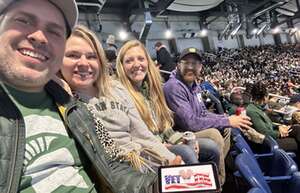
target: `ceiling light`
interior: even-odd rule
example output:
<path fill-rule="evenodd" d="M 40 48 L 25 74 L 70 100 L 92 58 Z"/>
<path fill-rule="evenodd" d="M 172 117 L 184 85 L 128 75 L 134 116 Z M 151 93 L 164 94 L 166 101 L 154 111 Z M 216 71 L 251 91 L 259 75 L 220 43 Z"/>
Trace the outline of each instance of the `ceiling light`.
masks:
<path fill-rule="evenodd" d="M 253 34 L 257 34 L 258 30 L 257 28 L 254 28 L 251 33 Z"/>
<path fill-rule="evenodd" d="M 278 27 L 274 27 L 276 28 L 272 29 L 272 33 L 275 34 L 277 34 L 282 30 Z"/>
<path fill-rule="evenodd" d="M 127 39 L 128 35 L 128 33 L 126 31 L 122 30 L 119 32 L 119 38 L 123 41 Z"/>
<path fill-rule="evenodd" d="M 172 36 L 172 31 L 169 29 L 165 31 L 165 38 L 170 39 Z"/>
<path fill-rule="evenodd" d="M 200 36 L 203 37 L 207 36 L 208 30 L 206 29 L 202 29 L 200 32 Z"/>

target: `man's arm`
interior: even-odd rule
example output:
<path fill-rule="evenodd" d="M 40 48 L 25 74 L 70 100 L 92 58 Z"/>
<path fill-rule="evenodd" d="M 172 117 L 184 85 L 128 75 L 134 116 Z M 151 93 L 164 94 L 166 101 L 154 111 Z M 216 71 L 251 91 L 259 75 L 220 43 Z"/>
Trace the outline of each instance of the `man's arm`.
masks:
<path fill-rule="evenodd" d="M 166 85 L 166 87 L 164 87 L 164 90 L 167 102 L 169 107 L 175 114 L 175 119 L 181 119 L 176 122 L 177 123 L 178 123 L 180 127 L 187 130 L 198 131 L 203 129 L 212 128 L 218 128 L 220 129 L 226 127 L 230 127 L 229 122 L 227 117 L 219 115 L 217 120 L 215 116 L 210 117 L 208 113 L 207 116 L 200 116 L 201 112 L 197 112 L 197 113 L 192 110 L 192 105 L 190 101 L 188 100 L 188 96 L 185 90 L 179 85 Z"/>

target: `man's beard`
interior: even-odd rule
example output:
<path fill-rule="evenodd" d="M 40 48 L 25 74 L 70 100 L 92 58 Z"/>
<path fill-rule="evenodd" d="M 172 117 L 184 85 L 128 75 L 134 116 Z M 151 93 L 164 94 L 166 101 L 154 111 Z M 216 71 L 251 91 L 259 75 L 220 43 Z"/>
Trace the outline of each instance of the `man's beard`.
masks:
<path fill-rule="evenodd" d="M 192 72 L 196 77 L 197 75 L 197 70 L 194 68 L 183 68 L 182 70 L 182 74 L 185 75 L 190 72 Z"/>
<path fill-rule="evenodd" d="M 24 74 L 23 68 L 26 69 L 26 67 L 21 64 L 18 64 L 18 61 L 13 59 L 12 57 L 7 56 L 7 54 L 1 54 L 0 52 L 0 81 L 4 82 L 17 88 L 20 87 L 24 88 L 29 87 L 27 88 L 40 86 L 43 87 L 41 85 L 45 84 L 49 81 L 48 74 L 50 72 L 41 72 L 41 75 L 36 78 L 31 78 L 33 77 L 28 76 L 28 74 Z"/>

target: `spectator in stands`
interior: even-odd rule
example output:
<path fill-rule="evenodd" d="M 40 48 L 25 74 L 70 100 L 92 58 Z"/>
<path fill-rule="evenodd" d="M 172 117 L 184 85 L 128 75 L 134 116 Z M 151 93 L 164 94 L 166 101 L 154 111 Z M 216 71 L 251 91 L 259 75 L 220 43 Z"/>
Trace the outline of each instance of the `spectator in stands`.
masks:
<path fill-rule="evenodd" d="M 166 82 L 164 86 L 164 91 L 168 104 L 171 109 L 175 114 L 175 125 L 177 129 L 181 130 L 185 130 L 196 131 L 203 130 L 209 128 L 214 128 L 223 129 L 228 127 L 243 128 L 248 128 L 251 123 L 249 118 L 245 116 L 232 116 L 228 117 L 224 115 L 218 115 L 211 113 L 207 112 L 206 108 L 203 103 L 201 95 L 201 89 L 197 85 L 195 81 L 200 72 L 202 68 L 202 60 L 200 52 L 195 48 L 187 48 L 180 55 L 178 63 L 177 70 L 173 71 L 169 81 Z"/>
<path fill-rule="evenodd" d="M 62 62 L 66 39 L 77 21 L 78 13 L 76 2 L 72 0 L 21 0 L 17 1 L 9 0 L 2 0 L 0 7 L 0 76 L 1 80 L 0 85 L 0 145 L 1 149 L 0 164 L 1 171 L 0 176 L 1 181 L 0 192 L 98 192 L 105 190 L 116 193 L 124 192 L 131 193 L 149 192 L 155 179 L 155 175 L 145 175 L 135 171 L 126 164 L 114 159 L 114 153 L 107 154 L 102 144 L 96 144 L 97 138 L 94 130 L 94 122 L 88 117 L 89 113 L 83 105 L 75 101 L 58 85 L 54 81 L 49 81 L 58 71 Z"/>
<path fill-rule="evenodd" d="M 156 42 L 155 44 L 155 48 L 156 52 L 158 65 L 160 66 L 160 69 L 166 71 L 171 72 L 175 67 L 175 65 L 172 59 L 171 55 L 167 49 L 165 45 L 162 44 L 162 42 Z M 163 78 L 164 78 L 164 81 L 167 81 L 169 78 L 169 74 L 167 73 L 161 73 Z"/>
<path fill-rule="evenodd" d="M 65 54 L 61 70 L 61 74 L 64 79 L 69 85 L 75 96 L 90 106 L 94 111 L 95 116 L 100 119 L 103 125 L 109 133 L 105 134 L 109 137 L 111 136 L 121 148 L 124 159 L 127 159 L 129 154 L 134 154 L 136 151 L 142 153 L 142 148 L 146 148 L 150 149 L 166 161 L 171 165 L 176 164 L 181 164 L 181 158 L 176 156 L 172 153 L 150 132 L 140 116 L 130 96 L 125 88 L 121 85 L 119 81 L 112 80 L 107 73 L 107 67 L 103 49 L 96 35 L 84 26 L 76 26 L 72 32 L 71 37 L 67 39 Z M 132 163 L 134 167 L 143 166 L 138 164 Z M 136 169 L 143 170 L 146 168 L 142 167 Z M 100 135 L 101 140 L 103 139 Z"/>
<path fill-rule="evenodd" d="M 268 101 L 268 92 L 266 86 L 260 81 L 253 85 L 251 93 L 253 103 L 248 105 L 246 109 L 248 115 L 251 119 L 254 129 L 260 133 L 265 135 L 269 135 L 277 140 L 279 147 L 287 151 L 292 151 L 296 152 L 299 150 L 300 134 L 300 130 L 299 125 L 285 126 L 287 125 L 277 125 L 273 124 L 269 117 L 268 117 L 264 111 L 264 108 Z"/>
<path fill-rule="evenodd" d="M 110 34 L 107 39 L 106 42 L 107 46 L 106 50 L 110 50 L 114 51 L 116 57 L 117 53 L 117 50 L 118 48 L 115 43 L 115 36 L 111 34 Z"/>
<path fill-rule="evenodd" d="M 290 97 L 289 105 L 288 103 L 289 106 L 289 109 L 292 115 L 292 123 L 295 124 L 300 124 L 300 94 L 297 94 Z"/>
<path fill-rule="evenodd" d="M 107 64 L 109 75 L 114 76 L 112 75 L 116 75 L 115 74 L 116 67 L 115 69 L 116 57 L 117 57 L 115 51 L 113 50 L 105 50 L 105 54 L 107 59 Z"/>
<path fill-rule="evenodd" d="M 239 107 L 243 107 L 244 104 L 243 99 L 243 95 L 240 93 L 232 93 L 230 96 L 230 106 L 228 110 L 228 114 L 231 115 L 232 115 L 236 113 L 236 109 Z"/>
<path fill-rule="evenodd" d="M 251 123 L 249 118 L 245 116 L 239 116 L 233 115 L 229 117 L 225 115 L 218 115 L 207 111 L 202 99 L 202 91 L 196 82 L 196 79 L 200 74 L 202 67 L 202 58 L 200 52 L 195 48 L 187 48 L 182 51 L 179 58 L 177 69 L 173 71 L 169 79 L 164 86 L 164 92 L 169 108 L 175 113 L 175 129 L 182 131 L 191 131 L 195 132 L 200 131 L 204 131 L 210 128 L 217 128 L 224 134 L 225 142 L 225 146 L 223 140 L 222 153 L 224 159 L 230 147 L 230 129 L 223 130 L 226 128 L 232 127 L 237 128 L 248 128 Z"/>
<path fill-rule="evenodd" d="M 111 75 L 115 75 L 115 62 L 117 55 L 117 49 L 118 49 L 115 43 L 115 36 L 111 34 L 110 34 L 107 39 L 106 41 L 107 47 L 105 50 L 106 57 L 108 61 L 107 63 L 108 67 L 109 74 Z"/>
<path fill-rule="evenodd" d="M 299 76 L 300 70 L 299 66 L 300 62 L 297 49 L 295 49 L 295 45 L 291 44 L 289 45 L 281 45 L 277 46 L 273 45 L 267 45 L 256 47 L 249 47 L 238 49 L 225 49 L 214 54 L 207 53 L 204 55 L 205 63 L 204 76 L 211 78 L 218 78 L 221 83 L 231 79 L 235 80 L 243 84 L 238 86 L 244 86 L 245 83 L 261 80 L 267 83 L 268 88 L 271 93 L 283 95 L 287 95 L 294 91 L 299 92 L 299 86 L 294 87 L 290 83 L 291 90 L 288 86 L 286 76 L 292 79 L 294 85 L 299 85 L 300 81 Z M 217 76 L 211 77 L 214 73 Z"/>
<path fill-rule="evenodd" d="M 218 99 L 220 100 L 219 88 L 218 83 L 219 85 L 219 79 L 218 81 L 217 77 L 215 77 L 209 80 L 205 81 L 203 81 L 200 85 L 202 90 L 206 90 L 210 92 L 212 94 Z"/>
<path fill-rule="evenodd" d="M 128 90 L 142 118 L 150 131 L 151 131 L 173 152 L 179 155 L 181 155 L 185 163 L 198 163 L 197 154 L 196 156 L 193 148 L 182 143 L 182 139 L 175 137 L 177 136 L 171 137 L 174 132 L 172 128 L 173 124 L 173 120 L 172 113 L 167 106 L 161 86 L 161 78 L 158 71 L 142 43 L 136 40 L 132 40 L 124 44 L 120 50 L 117 60 L 117 75 L 121 82 Z M 210 160 L 219 163 L 219 151 L 220 147 L 212 140 L 205 137 L 210 136 L 214 136 L 214 140 L 219 141 L 223 140 L 221 135 L 215 129 L 210 129 L 203 133 L 196 133 L 200 148 L 199 161 L 206 161 Z M 222 184 L 224 181 L 225 173 L 222 173 L 223 177 Z"/>
<path fill-rule="evenodd" d="M 295 107 L 299 110 L 300 110 L 300 94 L 295 94 L 297 95 L 294 95 L 290 97 L 290 102 L 289 100 L 290 105 L 294 106 Z"/>

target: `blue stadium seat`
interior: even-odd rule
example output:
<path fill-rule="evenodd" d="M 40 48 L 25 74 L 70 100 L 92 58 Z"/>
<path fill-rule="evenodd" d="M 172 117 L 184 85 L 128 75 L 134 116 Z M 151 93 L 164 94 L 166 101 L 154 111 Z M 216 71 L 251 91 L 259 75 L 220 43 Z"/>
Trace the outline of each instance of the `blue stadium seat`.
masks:
<path fill-rule="evenodd" d="M 272 193 L 270 188 L 265 179 L 262 172 L 257 163 L 255 159 L 250 154 L 246 152 L 243 152 L 237 156 L 235 160 L 235 164 L 238 170 L 242 176 L 248 183 L 251 187 L 255 187 L 259 188 L 267 193 Z"/>
<path fill-rule="evenodd" d="M 284 192 L 285 193 L 299 193 L 300 191 L 300 172 L 295 172 L 297 173 L 294 173 L 291 180 L 289 181 L 287 189 L 289 190 Z"/>
<path fill-rule="evenodd" d="M 243 133 L 239 130 L 241 129 L 236 128 L 232 128 L 231 133 L 231 134 L 233 138 L 237 135 L 241 135 Z"/>
<path fill-rule="evenodd" d="M 241 134 L 238 134 L 233 137 L 233 141 L 235 142 L 235 146 L 240 152 L 245 151 L 246 151 L 250 154 L 257 158 L 259 157 L 272 156 L 273 154 L 272 152 L 280 147 L 278 145 L 277 143 L 272 137 L 268 136 L 265 137 L 264 143 L 263 145 L 268 147 L 269 151 L 268 153 L 259 154 L 255 154 L 252 150 L 248 143 L 247 142 Z"/>
<path fill-rule="evenodd" d="M 297 165 L 291 157 L 287 155 L 285 151 L 281 149 L 278 149 L 274 151 L 274 155 L 271 162 L 270 163 L 269 167 L 265 173 L 265 175 L 266 175 L 270 176 L 264 178 L 268 181 L 272 181 L 273 183 L 270 183 L 270 186 L 274 193 L 277 192 L 285 192 L 287 185 L 292 178 L 294 173 L 295 173 L 299 170 L 298 169 Z M 279 180 L 280 183 L 275 183 L 274 182 Z"/>
<path fill-rule="evenodd" d="M 268 193 L 263 190 L 263 189 L 255 187 L 255 188 L 250 189 L 247 193 Z"/>
<path fill-rule="evenodd" d="M 279 165 L 283 163 L 280 162 L 276 163 L 278 161 L 275 161 L 274 156 L 274 152 L 279 149 L 279 147 L 277 143 L 272 137 L 268 136 L 267 135 L 264 141 L 264 145 L 268 147 L 269 151 L 268 153 L 257 154 L 253 153 L 252 149 L 251 148 L 243 137 L 241 134 L 237 135 L 232 139 L 235 141 L 235 148 L 240 152 L 247 152 L 252 156 L 256 158 L 262 171 L 267 174 L 269 175 L 270 170 L 272 172 L 274 164 L 277 164 L 279 168 Z M 297 166 L 295 162 L 293 161 L 292 156 L 284 151 L 282 149 L 280 152 L 280 156 L 286 156 L 284 160 L 289 160 L 289 161 Z M 277 155 L 279 154 L 278 152 Z"/>
<path fill-rule="evenodd" d="M 264 146 L 267 146 L 268 151 L 267 153 L 257 154 L 254 153 L 249 145 L 241 134 L 238 134 L 233 137 L 234 144 L 234 148 L 236 152 L 234 152 L 236 155 L 242 152 L 246 152 L 248 153 L 252 156 L 256 158 L 262 171 L 267 171 L 269 168 L 269 164 L 272 160 L 273 152 L 275 149 L 279 149 L 278 148 L 277 142 L 275 145 L 271 140 L 265 140 L 264 143 L 265 143 Z M 235 173 L 235 176 L 239 176 L 238 173 Z"/>
<path fill-rule="evenodd" d="M 273 163 L 269 166 L 272 168 L 269 172 L 268 176 L 264 175 L 259 166 L 255 158 L 247 152 L 243 152 L 236 157 L 235 163 L 238 170 L 241 175 L 248 183 L 252 187 L 257 187 L 261 189 L 267 193 L 299 193 L 300 187 L 300 174 L 298 171 L 297 165 L 295 163 L 282 149 L 278 149 L 274 151 Z"/>
<path fill-rule="evenodd" d="M 279 146 L 275 139 L 270 136 L 267 135 L 265 138 L 264 143 L 265 144 L 270 148 L 270 149 L 272 153 L 275 149 L 279 149 Z"/>

